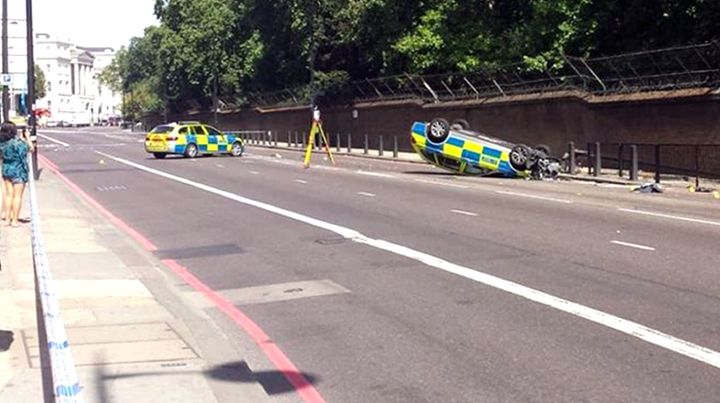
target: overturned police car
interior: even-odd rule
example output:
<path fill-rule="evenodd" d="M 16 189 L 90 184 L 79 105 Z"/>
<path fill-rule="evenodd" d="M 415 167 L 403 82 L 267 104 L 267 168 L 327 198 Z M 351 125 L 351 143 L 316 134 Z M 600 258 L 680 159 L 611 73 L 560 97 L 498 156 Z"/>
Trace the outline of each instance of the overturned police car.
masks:
<path fill-rule="evenodd" d="M 526 177 L 533 179 L 556 178 L 560 171 L 561 165 L 559 160 L 550 156 L 550 149 L 546 146 L 531 147 L 521 144 L 515 144 L 471 130 L 466 122 L 462 120 L 455 121 L 452 125 L 445 119 L 437 118 L 429 122 L 415 122 L 412 127 L 411 142 L 413 149 L 428 162 L 437 166 L 457 173 L 479 175 L 499 175 L 509 177 Z"/>

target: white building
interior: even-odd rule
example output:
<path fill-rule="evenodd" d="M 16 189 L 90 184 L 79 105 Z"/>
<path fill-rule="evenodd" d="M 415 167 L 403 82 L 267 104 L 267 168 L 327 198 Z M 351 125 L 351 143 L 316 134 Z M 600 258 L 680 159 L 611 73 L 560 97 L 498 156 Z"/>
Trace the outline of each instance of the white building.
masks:
<path fill-rule="evenodd" d="M 48 119 L 48 124 L 89 125 L 100 123 L 120 113 L 121 97 L 98 83 L 98 75 L 102 68 L 107 67 L 114 56 L 114 51 L 110 48 L 81 48 L 67 41 L 57 40 L 46 34 L 37 34 L 35 48 L 36 64 L 45 72 L 46 82 L 46 96 L 36 102 L 37 108 L 47 109 L 51 115 Z"/>
<path fill-rule="evenodd" d="M 22 114 L 28 111 L 24 96 L 27 90 L 27 43 L 25 39 L 26 35 L 26 26 L 24 20 L 16 19 L 10 19 L 8 23 L 8 73 L 12 75 L 12 84 L 9 88 L 10 100 L 10 104 L 9 113 L 11 117 Z M 2 57 L 0 54 L 0 61 Z"/>

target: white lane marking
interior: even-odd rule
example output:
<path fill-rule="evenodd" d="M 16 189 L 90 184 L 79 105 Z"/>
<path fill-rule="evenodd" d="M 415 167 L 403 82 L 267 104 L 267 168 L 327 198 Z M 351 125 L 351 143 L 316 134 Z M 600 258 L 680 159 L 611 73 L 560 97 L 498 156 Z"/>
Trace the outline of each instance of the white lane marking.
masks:
<path fill-rule="evenodd" d="M 452 209 L 453 210 L 449 210 L 453 213 L 463 215 L 476 217 L 479 214 L 462 210 Z"/>
<path fill-rule="evenodd" d="M 252 171 L 252 170 L 248 172 L 253 175 L 257 175 L 260 173 L 256 171 Z"/>
<path fill-rule="evenodd" d="M 652 247 L 631 243 L 615 240 L 609 242 L 613 244 L 614 244 L 633 248 L 650 251 L 655 251 L 656 249 Z"/>
<path fill-rule="evenodd" d="M 375 172 L 371 172 L 360 170 L 356 171 L 357 175 L 358 174 L 369 176 L 379 177 L 388 178 L 395 178 L 395 176 L 387 174 L 379 173 Z"/>
<path fill-rule="evenodd" d="M 224 168 L 224 165 L 220 164 L 216 164 L 216 167 L 220 168 Z"/>
<path fill-rule="evenodd" d="M 468 189 L 469 187 L 470 186 L 463 185 L 459 185 L 450 183 L 446 183 L 437 181 L 426 180 L 422 179 L 415 179 L 414 181 L 416 182 L 429 184 L 438 185 L 457 188 L 464 189 Z"/>
<path fill-rule="evenodd" d="M 662 218 L 672 219 L 689 222 L 711 225 L 720 226 L 720 222 L 701 219 L 687 217 L 681 216 L 671 215 L 640 210 L 622 208 L 618 208 L 618 211 L 643 215 L 645 215 Z"/>
<path fill-rule="evenodd" d="M 43 134 L 38 133 L 37 135 L 50 141 L 55 143 L 66 147 L 70 147 L 70 144 L 64 142 L 51 137 Z"/>
<path fill-rule="evenodd" d="M 375 197 L 376 195 L 372 193 L 364 192 L 357 192 L 358 195 L 368 197 Z"/>
<path fill-rule="evenodd" d="M 310 217 L 272 205 L 245 197 L 146 166 L 101 152 L 95 152 L 115 161 L 135 168 L 197 189 L 300 222 L 335 233 L 354 242 L 364 244 L 421 262 L 428 266 L 436 268 L 509 293 L 616 330 L 639 339 L 720 369 L 720 352 L 687 341 L 620 317 L 567 300 L 485 273 L 447 261 L 443 259 L 397 244 L 383 240 L 370 238 L 355 230 Z"/>
<path fill-rule="evenodd" d="M 300 179 L 296 179 L 295 182 L 302 184 L 307 184 L 308 182 L 304 180 Z"/>
<path fill-rule="evenodd" d="M 571 204 L 574 203 L 570 200 L 553 198 L 523 193 L 514 192 L 508 191 L 495 191 L 495 193 L 506 195 L 536 199 L 540 200 L 549 201 L 567 204 Z"/>

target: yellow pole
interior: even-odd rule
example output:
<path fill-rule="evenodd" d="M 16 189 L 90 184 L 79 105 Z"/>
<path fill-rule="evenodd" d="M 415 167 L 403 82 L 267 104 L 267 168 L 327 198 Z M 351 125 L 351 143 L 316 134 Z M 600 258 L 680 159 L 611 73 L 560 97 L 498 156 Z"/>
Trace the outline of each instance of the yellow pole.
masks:
<path fill-rule="evenodd" d="M 321 124 L 319 124 L 319 130 L 325 149 L 326 152 L 333 165 L 335 165 L 335 161 L 331 151 L 328 139 Z"/>
<path fill-rule="evenodd" d="M 312 149 L 314 145 L 315 136 L 318 129 L 318 122 L 314 120 L 312 124 L 308 139 L 305 157 L 304 164 L 304 168 L 309 168 L 312 154 Z"/>

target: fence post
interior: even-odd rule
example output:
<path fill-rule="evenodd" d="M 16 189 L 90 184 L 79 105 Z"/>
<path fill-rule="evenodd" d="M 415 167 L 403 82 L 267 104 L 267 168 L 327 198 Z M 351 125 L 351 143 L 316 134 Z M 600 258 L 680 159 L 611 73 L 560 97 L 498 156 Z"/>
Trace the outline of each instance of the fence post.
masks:
<path fill-rule="evenodd" d="M 366 132 L 364 135 L 364 154 L 366 154 L 366 156 L 369 152 L 369 140 L 368 135 Z"/>
<path fill-rule="evenodd" d="M 624 152 L 623 154 L 624 148 L 624 144 L 620 143 L 618 149 L 618 174 L 621 179 L 623 177 L 624 163 Z"/>
<path fill-rule="evenodd" d="M 378 156 L 383 156 L 384 152 L 384 136 L 381 134 L 379 137 L 379 143 Z"/>
<path fill-rule="evenodd" d="M 352 138 L 351 133 L 348 133 L 347 136 L 347 150 L 348 154 L 351 154 L 352 152 Z"/>
<path fill-rule="evenodd" d="M 587 149 L 588 169 L 588 175 L 591 175 L 592 173 L 593 168 L 593 164 L 591 164 L 592 159 L 594 156 L 593 152 L 592 143 L 587 142 Z"/>
<path fill-rule="evenodd" d="M 699 184 L 700 166 L 700 157 L 699 155 L 700 151 L 700 147 L 699 145 L 695 145 L 695 171 L 696 181 L 695 186 L 697 190 L 700 186 Z"/>
<path fill-rule="evenodd" d="M 661 179 L 660 174 L 660 145 L 656 143 L 655 148 L 655 183 L 660 183 Z"/>
<path fill-rule="evenodd" d="M 594 172 L 594 176 L 598 177 L 601 173 L 602 169 L 602 162 L 601 147 L 601 143 L 596 141 L 595 146 L 595 158 L 594 163 L 595 167 Z"/>
<path fill-rule="evenodd" d="M 398 138 L 396 134 L 393 138 L 393 158 L 397 159 L 398 157 L 399 152 L 398 147 Z"/>
<path fill-rule="evenodd" d="M 576 162 L 575 143 L 571 141 L 571 142 L 568 143 L 568 156 L 569 160 L 568 169 L 568 173 L 573 174 L 575 173 L 576 167 Z"/>
<path fill-rule="evenodd" d="M 637 180 L 638 178 L 638 152 L 637 145 L 631 145 L 631 159 L 632 159 L 631 163 L 630 180 Z"/>
<path fill-rule="evenodd" d="M 336 133 L 336 152 L 338 152 L 338 154 L 341 150 L 341 137 L 340 133 Z"/>

